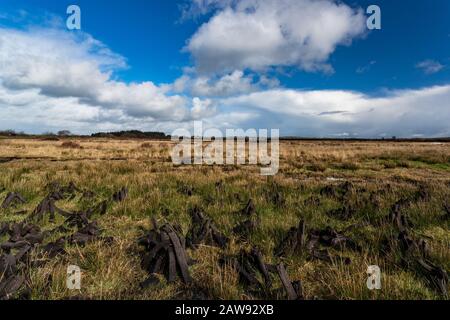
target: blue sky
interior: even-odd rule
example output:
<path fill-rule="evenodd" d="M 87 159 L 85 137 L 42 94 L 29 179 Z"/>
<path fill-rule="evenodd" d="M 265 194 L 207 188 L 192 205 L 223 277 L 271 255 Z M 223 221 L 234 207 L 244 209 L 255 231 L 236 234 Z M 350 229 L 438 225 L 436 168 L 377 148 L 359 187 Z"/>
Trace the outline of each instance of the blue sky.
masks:
<path fill-rule="evenodd" d="M 82 134 L 102 130 L 137 129 L 170 131 L 180 127 L 189 128 L 193 120 L 203 120 L 209 127 L 280 128 L 282 135 L 379 137 L 384 136 L 435 136 L 450 135 L 450 2 L 446 0 L 422 1 L 393 1 L 235 0 L 152 1 L 86 0 L 73 1 L 37 0 L 3 0 L 0 4 L 0 53 L 4 67 L 0 67 L 0 128 L 37 132 L 69 129 Z M 382 14 L 382 29 L 369 31 L 365 26 L 365 9 L 372 4 L 380 6 Z M 65 27 L 66 9 L 71 4 L 78 4 L 82 13 L 82 29 L 70 31 Z"/>

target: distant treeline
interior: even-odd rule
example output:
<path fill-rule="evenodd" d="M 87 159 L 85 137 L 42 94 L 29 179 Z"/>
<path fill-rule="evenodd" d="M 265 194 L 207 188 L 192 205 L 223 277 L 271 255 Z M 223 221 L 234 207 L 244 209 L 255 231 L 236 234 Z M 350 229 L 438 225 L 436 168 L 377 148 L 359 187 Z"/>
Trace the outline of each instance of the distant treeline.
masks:
<path fill-rule="evenodd" d="M 170 139 L 170 135 L 166 135 L 165 133 L 159 132 L 144 132 L 136 130 L 132 130 L 128 131 L 110 132 L 105 132 L 95 133 L 91 135 L 91 137 L 112 138 L 120 138 L 141 139 Z"/>
<path fill-rule="evenodd" d="M 52 138 L 63 137 L 82 138 L 90 137 L 101 138 L 115 138 L 138 139 L 169 139 L 172 137 L 161 132 L 143 132 L 138 130 L 134 130 L 114 132 L 103 132 L 95 133 L 90 135 L 83 135 L 73 134 L 67 130 L 62 130 L 55 133 L 51 132 L 47 132 L 40 134 L 29 134 L 22 132 L 17 132 L 13 130 L 0 130 L 0 136 L 7 137 L 37 138 Z"/>
<path fill-rule="evenodd" d="M 85 137 L 103 138 L 136 139 L 155 139 L 159 140 L 166 139 L 171 139 L 171 136 L 161 132 L 144 132 L 137 130 L 133 130 L 113 132 L 101 132 L 88 135 L 81 135 L 73 134 L 67 130 L 61 130 L 56 133 L 48 132 L 40 134 L 29 134 L 12 130 L 0 130 L 0 137 L 11 137 L 34 138 L 40 138 L 57 139 L 57 137 L 87 138 Z M 450 137 L 426 138 L 402 138 L 398 137 L 380 138 L 326 138 L 294 137 L 289 137 L 280 137 L 280 141 L 346 141 L 350 142 L 376 141 L 414 142 L 450 142 Z M 250 139 L 246 138 L 246 142 Z M 269 136 L 268 141 L 271 140 Z"/>
<path fill-rule="evenodd" d="M 27 134 L 23 132 L 17 132 L 13 130 L 1 130 L 0 132 L 0 136 L 26 136 Z"/>

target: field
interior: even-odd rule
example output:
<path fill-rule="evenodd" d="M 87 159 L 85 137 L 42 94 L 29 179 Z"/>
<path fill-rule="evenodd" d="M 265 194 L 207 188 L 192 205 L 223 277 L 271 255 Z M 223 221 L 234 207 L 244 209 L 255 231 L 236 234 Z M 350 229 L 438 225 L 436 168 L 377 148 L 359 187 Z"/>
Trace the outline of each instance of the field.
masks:
<path fill-rule="evenodd" d="M 291 281 L 301 280 L 303 299 L 447 299 L 448 282 L 445 278 L 450 269 L 450 143 L 394 142 L 282 141 L 280 147 L 280 172 L 274 177 L 260 176 L 258 166 L 174 166 L 170 160 L 171 141 L 93 139 L 83 138 L 70 140 L 20 139 L 0 139 L 0 203 L 13 191 L 27 200 L 0 208 L 0 221 L 4 226 L 25 220 L 49 235 L 27 253 L 27 259 L 18 268 L 24 278 L 23 285 L 8 297 L 39 299 L 196 299 L 287 299 L 280 279 L 272 274 L 271 290 L 256 288 L 244 283 L 231 263 L 223 263 L 224 257 L 234 257 L 257 246 L 265 263 L 273 265 L 283 262 Z M 224 248 L 206 244 L 185 250 L 195 262 L 188 268 L 193 281 L 187 285 L 179 279 L 169 283 L 164 276 L 158 275 L 154 284 L 143 288 L 142 283 L 150 275 L 141 265 L 143 249 L 137 241 L 152 228 L 152 218 L 162 225 L 167 222 L 185 236 L 192 227 L 191 213 L 200 210 L 229 241 Z M 70 195 L 56 201 L 57 207 L 67 212 L 80 212 L 104 202 L 106 214 L 94 213 L 89 220 L 98 222 L 102 235 L 84 245 L 66 243 L 61 254 L 49 257 L 40 249 L 46 244 L 76 232 L 76 227 L 57 228 L 66 223 L 66 216 L 56 213 L 53 220 L 49 214 L 38 217 L 30 215 L 55 186 L 76 186 L 76 190 L 67 191 Z M 343 246 L 328 243 L 322 238 L 314 249 L 299 246 L 287 254 L 275 255 L 291 228 L 298 226 L 302 219 L 308 231 L 305 242 L 326 230 L 336 232 L 343 240 Z M 82 271 L 81 290 L 68 290 L 66 283 L 67 265 L 78 265 Z M 366 285 L 368 265 L 378 265 L 381 270 L 381 290 L 369 290 Z M 250 200 L 255 209 L 252 228 L 239 232 L 236 227 L 248 218 L 242 211 Z M 125 186 L 129 192 L 120 201 L 111 201 L 112 195 Z M 9 237 L 6 231 L 0 238 L 0 244 L 8 241 Z"/>

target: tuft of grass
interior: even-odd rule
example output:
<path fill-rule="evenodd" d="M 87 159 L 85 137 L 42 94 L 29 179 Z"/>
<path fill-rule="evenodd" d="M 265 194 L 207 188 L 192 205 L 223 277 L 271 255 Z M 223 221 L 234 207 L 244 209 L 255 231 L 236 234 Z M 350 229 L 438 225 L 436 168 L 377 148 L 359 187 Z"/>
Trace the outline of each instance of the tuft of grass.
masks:
<path fill-rule="evenodd" d="M 63 148 L 80 149 L 82 149 L 81 145 L 79 143 L 72 141 L 66 141 L 61 144 L 62 149 Z"/>

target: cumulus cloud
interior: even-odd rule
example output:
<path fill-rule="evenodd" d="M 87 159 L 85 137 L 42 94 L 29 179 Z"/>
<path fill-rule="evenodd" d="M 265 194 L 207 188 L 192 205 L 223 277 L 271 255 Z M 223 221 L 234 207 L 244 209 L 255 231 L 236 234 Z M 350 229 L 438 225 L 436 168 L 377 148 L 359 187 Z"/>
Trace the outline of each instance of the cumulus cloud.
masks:
<path fill-rule="evenodd" d="M 402 137 L 409 137 L 419 134 L 426 136 L 450 136 L 450 114 L 449 110 L 450 92 L 450 85 L 411 90 L 392 91 L 381 97 L 373 97 L 358 92 L 331 90 L 306 91 L 294 90 L 270 90 L 222 100 L 222 107 L 239 108 L 249 110 L 259 110 L 264 116 L 265 124 L 280 128 L 282 133 L 309 136 L 332 136 L 343 132 L 361 137 L 376 137 L 384 134 Z"/>
<path fill-rule="evenodd" d="M 59 130 L 67 127 L 75 131 L 79 130 L 84 131 L 91 125 L 101 119 L 102 112 L 100 108 L 87 105 L 81 103 L 75 98 L 59 98 L 47 97 L 40 94 L 38 89 L 11 90 L 0 85 L 0 127 L 3 129 L 17 129 L 29 132 L 35 132 L 39 133 L 44 131 Z"/>
<path fill-rule="evenodd" d="M 279 81 L 276 79 L 270 78 L 264 75 L 256 77 L 255 75 L 245 75 L 243 71 L 239 70 L 236 70 L 232 72 L 221 76 L 215 76 L 211 77 L 193 74 L 194 75 L 185 74 L 174 82 L 173 87 L 174 92 L 187 92 L 193 96 L 212 97 L 224 97 L 248 93 L 266 88 L 271 88 L 279 85 Z"/>
<path fill-rule="evenodd" d="M 23 130 L 29 132 L 66 129 L 79 133 L 131 129 L 164 131 L 168 133 L 177 128 L 189 128 L 194 120 L 204 120 L 205 127 L 232 128 L 281 128 L 281 135 L 377 137 L 384 134 L 402 137 L 421 136 L 450 136 L 449 116 L 450 86 L 438 86 L 414 90 L 390 91 L 380 96 L 371 96 L 360 92 L 337 90 L 305 90 L 280 88 L 278 81 L 258 72 L 246 69 L 262 69 L 272 65 L 295 65 L 308 70 L 326 70 L 328 58 L 338 44 L 345 43 L 358 34 L 349 32 L 353 24 L 358 25 L 360 13 L 342 4 L 329 1 L 281 1 L 237 0 L 219 8 L 213 18 L 200 28 L 188 44 L 194 43 L 196 39 L 208 40 L 192 51 L 199 65 L 218 64 L 218 70 L 230 68 L 227 72 L 203 74 L 196 69 L 185 70 L 184 75 L 170 85 L 160 85 L 151 81 L 136 83 L 129 83 L 118 80 L 115 75 L 116 71 L 127 67 L 126 59 L 110 50 L 103 44 L 87 34 L 59 31 L 53 28 L 11 29 L 0 27 L 0 128 Z M 311 6 L 338 22 L 333 28 L 326 24 L 317 26 Z M 218 28 L 223 31 L 222 47 L 215 47 L 208 39 Z M 302 24 L 309 20 L 312 25 L 294 30 L 294 20 Z M 248 15 L 249 33 L 242 29 L 243 20 Z M 336 31 L 329 34 L 321 31 L 330 28 Z M 236 26 L 235 33 L 230 33 L 230 26 Z M 218 22 L 224 22 L 223 29 L 219 28 Z M 301 13 L 302 19 L 292 17 Z M 304 9 L 299 13 L 297 5 Z M 285 52 L 280 48 L 291 49 Z"/>
<path fill-rule="evenodd" d="M 440 63 L 440 62 L 432 60 L 425 60 L 421 62 L 420 61 L 417 65 L 416 63 L 416 68 L 421 69 L 424 73 L 429 75 L 432 74 L 437 73 L 442 70 L 445 66 Z"/>
<path fill-rule="evenodd" d="M 181 122 L 175 119 L 162 120 L 144 116 L 140 117 L 130 116 L 125 110 L 116 108 L 110 109 L 99 106 L 93 106 L 81 102 L 78 98 L 70 97 L 52 97 L 41 95 L 38 89 L 11 90 L 4 87 L 0 86 L 0 129 L 13 129 L 19 131 L 24 131 L 30 133 L 40 133 L 50 131 L 55 132 L 62 129 L 68 129 L 75 133 L 81 133 L 88 134 L 100 131 L 139 130 L 147 131 L 152 130 L 170 132 L 182 126 L 188 125 L 192 119 L 191 115 L 187 120 Z"/>
<path fill-rule="evenodd" d="M 0 78 L 2 86 L 11 90 L 18 90 L 37 89 L 41 95 L 54 98 L 76 98 L 82 104 L 110 109 L 119 109 L 129 116 L 138 117 L 146 117 L 162 120 L 181 120 L 187 116 L 187 103 L 185 97 L 167 94 L 167 89 L 151 82 L 135 83 L 129 84 L 112 79 L 113 71 L 126 67 L 126 63 L 124 58 L 112 52 L 100 42 L 85 34 L 77 35 L 52 29 L 33 29 L 25 31 L 1 28 L 0 33 Z"/>
<path fill-rule="evenodd" d="M 327 61 L 338 45 L 350 44 L 353 38 L 364 35 L 365 25 L 365 17 L 362 10 L 352 8 L 344 4 L 329 0 L 242 0 L 233 2 L 220 10 L 191 37 L 185 49 L 193 55 L 199 72 L 217 72 L 248 69 L 259 70 L 274 66 L 294 66 L 307 71 L 320 71 L 328 73 L 333 72 L 333 68 Z M 217 5 L 215 1 L 208 1 L 202 6 Z"/>
<path fill-rule="evenodd" d="M 200 98 L 196 97 L 194 98 L 193 99 L 193 105 L 191 110 L 191 114 L 192 118 L 196 120 L 198 119 L 202 119 L 210 117 L 216 113 L 216 108 L 212 100 L 208 99 L 202 100 Z"/>

